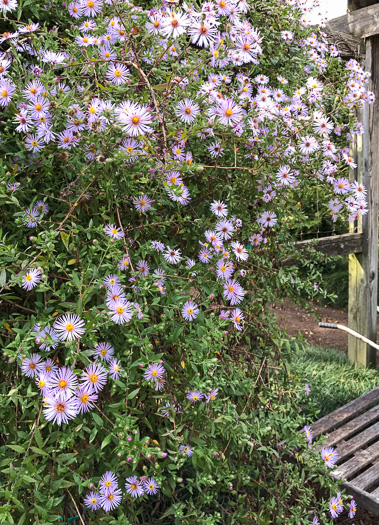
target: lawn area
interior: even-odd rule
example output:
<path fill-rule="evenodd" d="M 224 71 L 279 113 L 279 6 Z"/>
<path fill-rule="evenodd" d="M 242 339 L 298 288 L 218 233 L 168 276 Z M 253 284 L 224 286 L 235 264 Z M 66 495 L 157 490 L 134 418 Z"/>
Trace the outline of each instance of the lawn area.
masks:
<path fill-rule="evenodd" d="M 294 354 L 291 363 L 291 372 L 297 376 L 302 382 L 309 384 L 311 391 L 310 399 L 312 403 L 304 405 L 303 410 L 318 411 L 317 418 L 324 416 L 355 398 L 370 390 L 379 384 L 379 371 L 360 367 L 349 362 L 347 355 L 338 350 L 321 348 L 309 345 Z"/>

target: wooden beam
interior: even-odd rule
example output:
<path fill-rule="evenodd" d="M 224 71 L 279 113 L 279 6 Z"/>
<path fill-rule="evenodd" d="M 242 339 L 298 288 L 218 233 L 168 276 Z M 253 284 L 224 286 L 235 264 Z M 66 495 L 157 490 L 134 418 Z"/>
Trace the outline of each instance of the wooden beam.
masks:
<path fill-rule="evenodd" d="M 326 33 L 329 44 L 333 44 L 339 49 L 340 55 L 342 59 L 347 60 L 353 58 L 360 62 L 364 60 L 365 50 L 365 41 L 362 39 L 353 35 L 339 31 L 334 30 L 330 27 L 328 22 L 324 30 L 325 34 Z"/>
<path fill-rule="evenodd" d="M 312 247 L 316 250 L 330 256 L 348 255 L 351 253 L 359 253 L 363 251 L 364 238 L 362 233 L 353 233 L 351 234 L 347 234 L 331 236 L 317 239 L 316 245 L 312 246 L 315 240 L 310 240 L 300 241 L 295 243 L 295 248 L 300 251 Z"/>
<path fill-rule="evenodd" d="M 358 179 L 366 186 L 369 212 L 358 222 L 358 232 L 363 234 L 363 252 L 349 255 L 349 328 L 361 334 L 376 343 L 377 323 L 378 250 L 378 211 L 379 189 L 379 51 L 379 35 L 367 38 L 365 69 L 371 73 L 368 89 L 374 92 L 376 96 L 376 103 L 363 107 L 363 119 L 364 133 L 362 139 L 362 150 L 358 152 Z M 367 366 L 376 366 L 376 350 L 365 343 L 349 335 L 348 352 L 350 361 Z M 356 12 L 361 13 L 364 9 Z M 379 8 L 379 5 L 373 7 Z"/>
<path fill-rule="evenodd" d="M 331 30 L 352 35 L 359 38 L 366 38 L 374 35 L 379 34 L 379 4 L 368 7 L 365 7 L 329 21 L 327 25 Z"/>

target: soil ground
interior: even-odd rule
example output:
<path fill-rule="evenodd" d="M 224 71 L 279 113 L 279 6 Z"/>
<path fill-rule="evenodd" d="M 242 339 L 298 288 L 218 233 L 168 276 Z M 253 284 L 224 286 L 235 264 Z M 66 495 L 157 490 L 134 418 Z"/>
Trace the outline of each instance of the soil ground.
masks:
<path fill-rule="evenodd" d="M 348 334 L 340 330 L 336 330 L 319 328 L 318 323 L 319 321 L 342 324 L 348 327 L 348 312 L 328 306 L 326 306 L 316 301 L 308 303 L 307 309 L 293 305 L 288 299 L 284 303 L 272 305 L 272 311 L 277 316 L 279 325 L 282 329 L 286 330 L 289 336 L 294 337 L 298 337 L 299 333 L 312 345 L 327 348 L 335 348 L 347 352 L 348 342 Z M 364 509 L 359 508 L 356 517 L 352 520 L 347 517 L 346 512 L 340 518 L 336 519 L 334 523 L 340 525 L 379 525 L 379 518 Z M 379 321 L 378 323 L 377 339 L 379 342 Z M 377 354 L 377 363 L 379 363 L 379 354 Z"/>
<path fill-rule="evenodd" d="M 288 299 L 283 302 L 272 305 L 272 312 L 277 316 L 279 325 L 281 328 L 286 330 L 289 336 L 298 337 L 299 332 L 311 345 L 327 348 L 335 348 L 347 352 L 348 338 L 348 334 L 340 330 L 325 329 L 318 326 L 319 321 L 348 326 L 348 312 L 325 305 L 316 301 L 308 303 L 307 309 L 292 304 Z M 379 324 L 378 322 L 377 339 L 379 342 Z M 379 363 L 378 355 L 377 362 Z"/>

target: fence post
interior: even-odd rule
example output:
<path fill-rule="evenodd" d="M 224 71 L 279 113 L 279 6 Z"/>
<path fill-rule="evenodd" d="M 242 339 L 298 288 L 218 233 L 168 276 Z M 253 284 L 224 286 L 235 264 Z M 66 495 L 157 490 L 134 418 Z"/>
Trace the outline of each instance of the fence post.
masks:
<path fill-rule="evenodd" d="M 375 93 L 376 99 L 375 103 L 370 105 L 366 103 L 363 109 L 363 118 L 364 132 L 361 142 L 360 137 L 356 137 L 355 145 L 358 167 L 358 180 L 362 181 L 366 188 L 369 211 L 358 223 L 358 231 L 363 233 L 363 253 L 349 254 L 349 327 L 376 343 L 377 323 L 378 253 L 378 212 L 379 178 L 379 92 L 378 88 L 379 74 L 379 35 L 375 35 L 368 38 L 366 42 L 366 49 L 365 70 L 371 73 L 369 89 Z M 348 352 L 350 361 L 361 364 L 367 367 L 376 365 L 376 350 L 349 335 Z"/>

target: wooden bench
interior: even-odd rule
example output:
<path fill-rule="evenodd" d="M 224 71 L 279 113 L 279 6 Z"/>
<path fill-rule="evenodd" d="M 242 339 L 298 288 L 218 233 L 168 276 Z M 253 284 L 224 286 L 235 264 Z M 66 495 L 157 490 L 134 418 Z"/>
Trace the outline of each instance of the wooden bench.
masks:
<path fill-rule="evenodd" d="M 336 448 L 338 455 L 337 467 L 331 471 L 331 476 L 337 480 L 344 480 L 342 485 L 354 498 L 361 506 L 379 516 L 379 386 L 315 422 L 311 427 L 314 439 L 322 435 L 327 435 L 327 442 L 322 448 L 329 446 Z"/>

